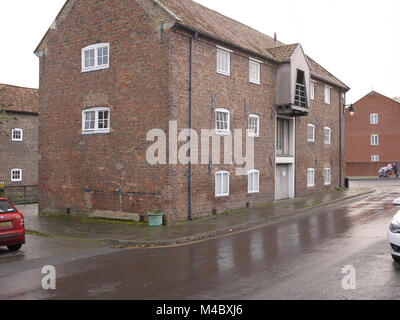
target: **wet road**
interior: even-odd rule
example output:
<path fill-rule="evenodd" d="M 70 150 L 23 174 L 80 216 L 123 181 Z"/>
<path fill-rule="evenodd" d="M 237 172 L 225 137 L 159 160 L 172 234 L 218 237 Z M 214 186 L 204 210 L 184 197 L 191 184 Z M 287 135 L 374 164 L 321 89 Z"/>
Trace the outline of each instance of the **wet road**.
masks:
<path fill-rule="evenodd" d="M 371 195 L 328 207 L 318 209 L 290 219 L 261 228 L 189 245 L 169 248 L 116 250 L 104 248 L 98 248 L 23 261 L 6 261 L 0 256 L 0 299 L 400 299 L 400 266 L 393 262 L 386 243 L 387 225 L 397 210 L 391 203 L 398 193 L 385 193 Z M 57 271 L 57 290 L 45 292 L 41 287 L 41 267 L 45 264 L 54 264 Z M 342 268 L 346 265 L 353 265 L 356 271 L 356 290 L 346 290 L 342 289 Z"/>

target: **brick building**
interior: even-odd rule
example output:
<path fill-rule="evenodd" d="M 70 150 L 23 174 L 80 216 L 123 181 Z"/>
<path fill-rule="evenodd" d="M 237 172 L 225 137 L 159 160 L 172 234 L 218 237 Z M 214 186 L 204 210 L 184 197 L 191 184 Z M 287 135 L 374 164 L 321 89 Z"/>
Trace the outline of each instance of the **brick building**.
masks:
<path fill-rule="evenodd" d="M 355 103 L 356 112 L 354 116 L 346 115 L 346 174 L 349 176 L 377 176 L 380 168 L 385 166 L 389 163 L 395 161 L 400 161 L 400 131 L 399 127 L 400 119 L 400 102 L 387 97 L 375 91 L 371 91 Z"/>
<path fill-rule="evenodd" d="M 6 187 L 35 186 L 38 184 L 38 118 L 39 90 L 8 85 L 0 84 L 0 110 L 6 111 L 2 116 L 8 120 L 0 125 L 0 182 L 4 182 Z"/>
<path fill-rule="evenodd" d="M 114 216 L 138 219 L 140 215 L 161 209 L 171 219 L 200 216 L 340 187 L 343 174 L 341 167 L 344 157 L 341 151 L 343 97 L 349 88 L 312 59 L 306 56 L 300 44 L 288 45 L 189 0 L 82 1 L 68 0 L 35 52 L 40 59 L 40 152 L 39 173 L 41 184 L 40 210 L 54 213 L 91 214 L 99 216 Z M 248 175 L 235 175 L 239 165 L 224 161 L 217 165 L 213 160 L 215 152 L 202 153 L 200 165 L 194 159 L 199 149 L 192 138 L 192 161 L 173 163 L 174 156 L 189 144 L 188 138 L 174 133 L 174 126 L 180 130 L 192 128 L 199 136 L 202 129 L 215 129 L 215 136 L 233 137 L 233 130 L 243 129 L 242 144 L 246 145 L 246 129 L 254 139 L 254 166 L 250 168 L 248 158 L 242 163 Z M 155 141 L 147 138 L 147 133 L 156 128 L 165 132 L 166 141 L 177 142 L 177 147 L 167 146 L 157 152 L 168 155 L 168 162 L 149 163 L 146 154 Z M 230 144 L 224 140 L 220 152 Z"/>

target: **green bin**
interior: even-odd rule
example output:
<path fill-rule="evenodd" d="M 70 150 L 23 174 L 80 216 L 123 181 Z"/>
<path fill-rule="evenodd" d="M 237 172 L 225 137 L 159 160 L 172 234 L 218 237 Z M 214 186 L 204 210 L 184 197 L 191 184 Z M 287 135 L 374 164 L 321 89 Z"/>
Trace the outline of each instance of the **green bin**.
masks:
<path fill-rule="evenodd" d="M 150 227 L 159 227 L 163 225 L 163 213 L 150 213 L 152 214 L 148 214 L 148 223 Z"/>

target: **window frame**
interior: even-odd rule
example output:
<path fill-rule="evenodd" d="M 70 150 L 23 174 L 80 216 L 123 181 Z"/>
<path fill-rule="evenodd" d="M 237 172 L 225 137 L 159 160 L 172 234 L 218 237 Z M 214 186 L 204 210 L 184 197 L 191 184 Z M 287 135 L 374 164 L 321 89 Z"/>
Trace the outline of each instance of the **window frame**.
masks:
<path fill-rule="evenodd" d="M 22 169 L 18 168 L 15 168 L 11 170 L 11 182 L 20 182 L 24 181 L 22 179 L 23 176 L 22 175 Z M 14 176 L 14 172 L 19 172 L 19 179 L 15 179 Z"/>
<path fill-rule="evenodd" d="M 376 113 L 372 114 L 370 114 L 370 123 L 371 125 L 375 125 L 379 124 L 379 115 Z M 374 121 L 376 118 L 376 122 Z"/>
<path fill-rule="evenodd" d="M 307 169 L 307 187 L 315 187 L 315 170 L 314 168 L 311 168 Z M 311 178 L 310 173 L 312 173 L 312 185 L 311 182 Z"/>
<path fill-rule="evenodd" d="M 325 186 L 330 185 L 331 185 L 331 168 L 324 168 L 324 184 Z M 327 172 L 329 172 L 329 176 L 328 177 L 329 177 L 328 182 L 326 178 L 327 178 Z"/>
<path fill-rule="evenodd" d="M 327 145 L 331 145 L 331 141 L 332 129 L 328 127 L 324 127 L 324 144 Z M 327 132 L 329 132 L 329 140 L 327 140 Z"/>
<path fill-rule="evenodd" d="M 325 86 L 324 90 L 325 94 L 325 104 L 330 105 L 331 105 L 331 90 L 332 88 L 328 86 Z"/>
<path fill-rule="evenodd" d="M 230 190 L 230 172 L 225 170 L 220 170 L 215 173 L 215 197 L 225 197 L 229 196 Z M 223 188 L 224 178 L 223 180 L 225 174 L 227 174 L 227 192 L 225 193 L 223 193 Z M 222 192 L 220 193 L 218 193 L 217 186 L 217 176 L 220 175 L 221 175 L 221 190 L 218 190 Z"/>
<path fill-rule="evenodd" d="M 215 126 L 216 134 L 221 135 L 230 135 L 230 112 L 228 109 L 222 108 L 217 108 L 215 111 Z M 222 130 L 218 129 L 217 114 L 219 113 L 226 113 L 227 115 L 227 128 L 226 130 Z"/>
<path fill-rule="evenodd" d="M 378 146 L 379 144 L 379 135 L 375 134 L 374 134 L 372 135 L 371 136 L 371 146 Z M 376 136 L 376 144 L 375 141 L 374 136 L 375 138 Z"/>
<path fill-rule="evenodd" d="M 231 55 L 232 51 L 228 49 L 218 46 L 217 47 L 217 73 L 227 76 L 230 76 L 231 74 Z M 219 67 L 221 67 L 220 63 L 219 54 L 223 54 L 227 55 L 227 71 L 224 70 Z"/>
<path fill-rule="evenodd" d="M 111 123 L 110 122 L 111 115 L 110 108 L 106 107 L 93 107 L 95 108 L 91 108 L 82 110 L 82 134 L 101 134 L 101 133 L 105 134 L 110 132 Z M 95 125 L 94 129 L 85 129 L 86 118 L 85 115 L 89 112 L 95 112 Z M 108 113 L 108 117 L 107 121 L 109 126 L 105 129 L 104 128 L 100 129 L 98 128 L 99 120 L 99 113 L 105 111 L 109 112 Z"/>
<path fill-rule="evenodd" d="M 260 85 L 261 83 L 261 63 L 263 62 L 250 58 L 249 59 L 249 82 L 255 84 Z M 256 79 L 252 79 L 251 67 L 254 66 L 255 66 L 257 70 L 256 69 L 257 77 Z"/>
<path fill-rule="evenodd" d="M 12 141 L 17 142 L 22 142 L 23 140 L 23 129 L 19 128 L 16 128 L 12 129 Z M 20 132 L 20 138 L 18 139 L 14 138 L 14 134 L 17 132 Z"/>
<path fill-rule="evenodd" d="M 380 156 L 378 155 L 372 155 L 371 158 L 371 162 L 380 162 Z"/>
<path fill-rule="evenodd" d="M 314 101 L 315 99 L 315 83 L 314 81 L 310 81 L 310 99 Z"/>
<path fill-rule="evenodd" d="M 248 135 L 251 137 L 260 137 L 260 116 L 256 114 L 250 114 L 248 118 Z M 253 118 L 257 119 L 257 129 L 255 133 L 254 132 L 250 132 L 250 119 Z"/>
<path fill-rule="evenodd" d="M 98 44 L 93 44 L 82 48 L 81 53 L 81 73 L 95 71 L 99 70 L 108 69 L 110 65 L 110 47 L 109 43 L 96 43 Z M 105 48 L 103 47 L 107 47 L 108 51 L 108 63 L 99 65 L 98 62 L 98 49 Z M 94 50 L 94 66 L 89 67 L 85 67 L 85 53 L 90 50 Z"/>
<path fill-rule="evenodd" d="M 316 142 L 315 141 L 315 125 L 311 124 L 308 124 L 307 129 L 307 142 L 312 143 Z M 313 128 L 313 137 L 311 140 L 309 137 L 309 133 L 308 135 L 309 131 L 308 132 L 309 128 Z"/>
<path fill-rule="evenodd" d="M 248 175 L 248 193 L 250 194 L 259 193 L 260 191 L 260 171 L 256 169 L 251 169 L 253 170 L 249 170 Z M 250 175 L 253 175 L 253 183 L 252 190 L 250 190 Z M 255 184 L 255 180 L 256 181 L 254 178 L 255 173 L 257 176 L 257 184 Z"/>

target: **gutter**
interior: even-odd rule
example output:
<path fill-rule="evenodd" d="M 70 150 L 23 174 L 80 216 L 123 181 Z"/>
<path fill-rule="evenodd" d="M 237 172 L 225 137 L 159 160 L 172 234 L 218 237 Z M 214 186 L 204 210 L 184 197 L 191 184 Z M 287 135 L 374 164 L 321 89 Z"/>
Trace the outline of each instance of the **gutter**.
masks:
<path fill-rule="evenodd" d="M 339 153 L 340 172 L 339 175 L 340 179 L 340 183 L 339 185 L 341 189 L 343 186 L 343 166 L 342 155 L 343 139 L 342 134 L 343 128 L 343 101 L 342 97 L 343 93 L 343 89 L 341 87 L 340 90 L 339 95 L 340 114 L 339 122 L 340 124 L 340 129 L 339 138 L 340 136 Z"/>

